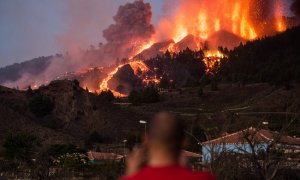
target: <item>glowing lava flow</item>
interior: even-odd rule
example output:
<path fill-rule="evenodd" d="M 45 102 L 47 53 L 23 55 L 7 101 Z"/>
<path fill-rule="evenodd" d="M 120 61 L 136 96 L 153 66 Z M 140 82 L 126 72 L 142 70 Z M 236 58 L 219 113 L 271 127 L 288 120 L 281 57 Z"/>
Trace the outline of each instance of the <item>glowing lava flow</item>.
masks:
<path fill-rule="evenodd" d="M 114 76 L 118 71 L 118 70 L 126 65 L 130 65 L 134 72 L 134 74 L 138 75 L 139 72 L 141 72 L 143 73 L 148 71 L 149 69 L 146 65 L 146 64 L 141 61 L 133 61 L 131 62 L 119 65 L 109 73 L 108 73 L 107 77 L 103 79 L 99 86 L 100 91 L 99 89 L 98 93 L 109 90 L 115 95 L 113 96 L 122 97 L 126 97 L 127 95 L 113 90 L 108 87 L 108 83 Z"/>
<path fill-rule="evenodd" d="M 108 73 L 107 77 L 103 79 L 99 86 L 100 90 L 99 92 L 106 91 L 110 90 L 114 95 L 114 96 L 123 97 L 127 96 L 116 91 L 112 90 L 109 89 L 108 84 L 108 83 L 118 71 L 121 68 L 125 65 L 127 64 L 123 64 L 118 66 L 114 69 L 114 70 L 109 73 Z"/>

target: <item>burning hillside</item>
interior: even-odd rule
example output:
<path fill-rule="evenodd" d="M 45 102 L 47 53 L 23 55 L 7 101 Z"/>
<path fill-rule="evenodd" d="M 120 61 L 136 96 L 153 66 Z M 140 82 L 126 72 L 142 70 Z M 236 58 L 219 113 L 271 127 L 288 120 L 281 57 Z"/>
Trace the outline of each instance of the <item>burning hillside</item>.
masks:
<path fill-rule="evenodd" d="M 202 74 L 189 76 L 190 72 L 185 72 L 188 68 L 182 67 L 181 78 L 176 77 L 178 73 L 172 73 L 170 69 L 166 68 L 149 67 L 145 61 L 151 62 L 157 55 L 169 59 L 178 59 L 178 57 L 189 59 L 182 55 L 184 50 L 188 48 L 193 52 L 191 56 L 197 61 L 202 61 L 205 67 L 205 72 L 208 73 L 212 72 L 214 68 L 220 64 L 225 55 L 217 49 L 221 46 L 232 49 L 241 43 L 266 36 L 270 36 L 283 31 L 292 26 L 296 25 L 296 21 L 291 18 L 286 18 L 284 13 L 288 7 L 284 6 L 284 0 L 233 0 L 229 1 L 217 0 L 213 1 L 207 0 L 179 0 L 167 6 L 166 14 L 162 17 L 156 27 L 152 23 L 152 12 L 151 5 L 142 1 L 137 1 L 120 6 L 117 13 L 113 18 L 115 22 L 103 31 L 103 37 L 107 40 L 103 45 L 101 42 L 98 48 L 94 47 L 87 51 L 82 51 L 73 53 L 54 61 L 39 75 L 32 76 L 25 73 L 20 79 L 14 82 L 5 83 L 11 86 L 28 87 L 28 85 L 35 86 L 46 83 L 54 79 L 71 79 L 76 78 L 80 80 L 82 86 L 92 92 L 100 92 L 104 90 L 112 90 L 115 95 L 124 96 L 133 88 L 150 85 L 158 84 L 168 76 L 169 81 L 180 83 L 192 79 Z M 130 83 L 124 78 L 116 78 L 115 75 L 118 75 L 123 68 L 127 68 L 125 72 L 131 77 L 135 77 L 141 81 L 140 83 Z M 298 9 L 296 3 L 293 3 L 293 10 L 297 15 Z M 190 62 L 181 62 L 182 65 Z M 156 72 L 164 70 L 168 72 Z M 30 83 L 25 80 L 31 79 Z M 201 55 L 200 50 L 204 50 Z M 202 68 L 197 70 L 202 72 Z"/>

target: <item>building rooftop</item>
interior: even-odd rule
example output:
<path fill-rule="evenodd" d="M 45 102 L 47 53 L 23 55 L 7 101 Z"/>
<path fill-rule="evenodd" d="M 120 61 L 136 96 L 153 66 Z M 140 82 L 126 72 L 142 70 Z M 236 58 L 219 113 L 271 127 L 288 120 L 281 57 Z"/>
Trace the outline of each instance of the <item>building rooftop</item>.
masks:
<path fill-rule="evenodd" d="M 256 142 L 275 142 L 281 144 L 291 145 L 295 145 L 300 146 L 300 138 L 296 138 L 279 133 L 275 131 L 266 130 L 262 129 L 258 129 L 251 127 L 250 128 L 243 130 L 230 134 L 208 141 L 201 143 L 204 144 L 230 144 L 243 143 L 247 143 L 247 141 Z"/>
<path fill-rule="evenodd" d="M 97 152 L 89 151 L 88 153 L 87 151 L 88 159 L 91 160 L 116 160 L 124 158 L 122 157 L 124 156 L 113 153 L 109 153 Z"/>

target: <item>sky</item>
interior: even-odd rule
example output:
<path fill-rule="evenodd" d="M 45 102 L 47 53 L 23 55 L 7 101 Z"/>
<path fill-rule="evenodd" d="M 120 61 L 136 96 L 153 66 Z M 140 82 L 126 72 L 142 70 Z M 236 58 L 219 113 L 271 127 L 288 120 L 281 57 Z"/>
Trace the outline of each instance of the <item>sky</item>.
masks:
<path fill-rule="evenodd" d="M 57 53 L 63 53 L 67 51 L 67 45 L 61 44 L 61 39 L 67 36 L 75 42 L 81 44 L 82 48 L 88 48 L 90 44 L 96 46 L 100 42 L 105 42 L 102 36 L 102 31 L 113 23 L 113 17 L 116 13 L 119 6 L 134 0 L 0 0 L 0 67 L 20 62 L 41 56 L 53 55 Z M 153 24 L 157 23 L 160 15 L 163 13 L 163 0 L 144 0 L 152 4 L 153 12 Z M 74 35 L 80 31 L 80 36 Z"/>
<path fill-rule="evenodd" d="M 113 23 L 113 17 L 117 12 L 119 6 L 134 0 L 0 0 L 0 67 L 1 67 L 31 59 L 36 57 L 54 55 L 57 53 L 66 53 L 70 44 L 80 44 L 81 48 L 87 48 L 91 45 L 96 45 L 100 42 L 105 42 L 101 32 Z M 145 0 L 143 1 L 151 3 L 153 11 L 153 24 L 156 25 L 158 23 L 159 17 L 163 15 L 167 9 L 163 7 L 165 2 L 170 7 L 179 0 Z"/>

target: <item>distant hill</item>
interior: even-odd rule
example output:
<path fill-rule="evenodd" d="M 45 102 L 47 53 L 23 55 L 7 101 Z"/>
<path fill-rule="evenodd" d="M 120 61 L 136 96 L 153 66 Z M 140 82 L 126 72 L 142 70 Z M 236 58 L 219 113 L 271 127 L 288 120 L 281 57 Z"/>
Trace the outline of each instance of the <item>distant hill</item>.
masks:
<path fill-rule="evenodd" d="M 59 55 L 55 56 L 50 56 L 44 57 L 44 56 L 37 58 L 35 58 L 31 60 L 25 61 L 21 63 L 17 63 L 4 67 L 0 68 L 0 84 L 2 84 L 8 81 L 15 81 L 22 77 L 23 74 L 36 75 L 38 75 L 44 71 L 49 65 L 50 64 L 53 57 L 62 57 Z"/>

